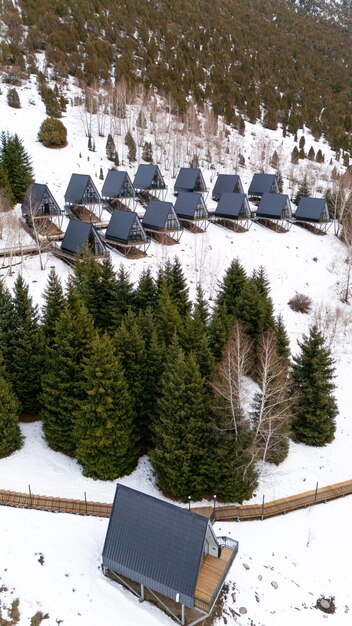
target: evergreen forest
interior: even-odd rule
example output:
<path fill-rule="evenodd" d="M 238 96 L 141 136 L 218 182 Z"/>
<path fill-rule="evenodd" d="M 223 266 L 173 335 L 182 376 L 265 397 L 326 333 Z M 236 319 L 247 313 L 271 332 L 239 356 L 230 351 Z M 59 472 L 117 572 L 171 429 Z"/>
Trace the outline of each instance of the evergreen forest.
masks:
<path fill-rule="evenodd" d="M 0 456 L 7 456 L 22 445 L 18 420 L 42 419 L 44 435 L 50 447 L 78 459 L 85 475 L 97 479 L 112 480 L 133 472 L 141 455 L 148 452 L 159 487 L 164 494 L 179 501 L 196 500 L 216 494 L 220 501 L 242 502 L 252 496 L 258 480 L 258 461 L 280 464 L 288 454 L 290 436 L 309 445 L 322 446 L 334 439 L 336 408 L 333 396 L 334 365 L 323 338 L 314 326 L 300 345 L 301 352 L 291 364 L 288 338 L 281 318 L 275 318 L 266 271 L 262 266 L 248 276 L 238 259 L 233 260 L 218 287 L 217 296 L 211 310 L 199 285 L 194 303 L 189 298 L 188 287 L 179 260 L 167 261 L 154 278 L 149 270 L 143 271 L 137 284 L 133 285 L 123 265 L 116 274 L 109 258 L 99 264 L 86 249 L 75 263 L 74 269 L 64 289 L 53 268 L 50 272 L 41 311 L 33 302 L 23 278 L 18 275 L 13 292 L 0 283 L 0 442 Z M 247 394 L 245 379 L 255 386 L 250 411 L 244 409 Z M 315 397 L 320 406 L 315 410 Z"/>
<path fill-rule="evenodd" d="M 339 3 L 320 0 L 211 0 L 196 0 L 191 3 L 182 0 L 150 2 L 131 0 L 112 3 L 105 0 L 20 0 L 15 4 L 9 0 L 3 0 L 1 17 L 4 27 L 0 50 L 0 67 L 9 85 L 15 85 L 33 72 L 41 79 L 35 56 L 37 52 L 44 52 L 53 76 L 59 82 L 71 75 L 77 79 L 82 87 L 97 85 L 114 86 L 122 80 L 131 87 L 141 84 L 147 89 L 151 88 L 172 101 L 174 110 L 183 115 L 191 98 L 197 107 L 205 104 L 210 105 L 215 113 L 240 130 L 244 119 L 251 121 L 261 120 L 266 127 L 275 129 L 279 123 L 292 134 L 306 124 L 317 139 L 323 133 L 333 149 L 351 152 L 352 120 L 350 106 L 352 95 L 351 73 L 352 61 L 351 41 L 352 21 L 351 5 L 348 0 Z M 42 84 L 42 93 L 50 116 L 59 117 L 60 111 L 53 90 Z"/>

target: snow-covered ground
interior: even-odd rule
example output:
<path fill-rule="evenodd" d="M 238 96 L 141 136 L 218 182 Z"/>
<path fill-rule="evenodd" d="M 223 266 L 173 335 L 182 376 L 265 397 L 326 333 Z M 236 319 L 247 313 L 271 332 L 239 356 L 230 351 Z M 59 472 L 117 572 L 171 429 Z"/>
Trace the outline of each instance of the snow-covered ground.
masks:
<path fill-rule="evenodd" d="M 263 522 L 218 524 L 218 530 L 239 540 L 240 551 L 230 573 L 230 593 L 225 616 L 228 624 L 264 626 L 314 626 L 328 619 L 337 626 L 351 624 L 352 593 L 349 584 L 351 501 L 347 499 Z M 21 624 L 27 624 L 37 609 L 51 616 L 45 623 L 54 626 L 60 619 L 68 626 L 99 624 L 128 626 L 170 623 L 168 618 L 151 606 L 139 603 L 134 597 L 103 577 L 99 567 L 107 521 L 40 512 L 0 509 L 0 603 L 8 605 L 13 598 L 20 597 Z M 282 313 L 288 331 L 293 352 L 314 318 L 314 310 L 321 305 L 335 309 L 338 305 L 349 315 L 349 308 L 340 304 L 339 298 L 344 282 L 344 248 L 331 231 L 327 236 L 312 234 L 294 225 L 289 233 L 279 234 L 254 223 L 248 233 L 234 233 L 217 225 L 210 225 L 206 233 L 197 236 L 185 231 L 179 244 L 168 248 L 152 242 L 146 258 L 129 261 L 113 251 L 112 259 L 116 269 L 123 262 L 134 282 L 147 265 L 154 272 L 168 258 L 179 257 L 189 282 L 191 297 L 200 281 L 211 301 L 218 283 L 233 257 L 239 257 L 248 273 L 262 265 L 267 269 L 276 313 Z M 350 384 L 352 368 L 352 331 L 350 326 L 337 335 L 332 347 L 336 363 L 336 395 L 339 407 L 335 441 L 327 447 L 313 448 L 291 443 L 288 459 L 280 467 L 263 466 L 259 487 L 251 502 L 273 499 L 321 486 L 349 479 L 352 474 L 351 446 L 352 424 L 350 417 Z M 99 190 L 102 184 L 98 177 L 101 166 L 106 175 L 105 138 L 95 137 L 97 152 L 89 152 L 78 108 L 69 106 L 63 120 L 68 130 L 68 147 L 62 150 L 48 150 L 35 140 L 45 112 L 33 82 L 19 89 L 22 105 L 18 111 L 6 105 L 6 87 L 0 95 L 0 129 L 18 133 L 32 157 L 37 182 L 47 183 L 60 205 L 72 172 L 91 174 Z M 82 498 L 111 502 L 116 482 L 94 481 L 83 477 L 76 461 L 49 450 L 43 438 L 40 423 L 22 425 L 25 442 L 22 449 L 0 463 L 0 489 L 27 490 L 29 484 L 33 493 Z M 306 152 L 313 142 L 315 151 L 320 147 L 326 155 L 326 164 L 318 168 L 305 161 L 292 172 L 289 156 L 293 146 L 292 138 L 283 139 L 280 133 L 247 124 L 246 136 L 236 138 L 249 168 L 240 172 L 246 190 L 256 168 L 258 155 L 278 150 L 282 164 L 285 191 L 292 193 L 296 181 L 302 179 L 303 167 L 310 167 L 316 190 L 323 190 L 328 183 L 332 153 L 325 142 L 315 142 L 306 134 Z M 43 256 L 45 270 L 40 270 L 38 257 L 18 258 L 12 275 L 0 264 L 0 275 L 11 287 L 20 270 L 35 301 L 40 304 L 50 268 L 54 266 L 64 282 L 69 274 L 69 268 L 46 252 Z M 124 484 L 159 496 L 148 459 L 143 457 L 133 474 L 121 480 Z M 310 315 L 295 314 L 286 303 L 296 292 L 311 296 L 313 304 Z M 313 607 L 321 594 L 336 597 L 336 614 L 327 616 Z M 121 136 L 118 150 L 132 178 L 137 167 L 129 168 Z M 172 190 L 174 182 L 169 172 L 161 168 L 169 186 L 168 199 L 173 200 Z M 210 188 L 214 185 L 214 170 L 204 168 L 204 176 Z M 220 171 L 231 172 L 229 160 Z M 239 607 L 246 607 L 248 613 L 240 614 Z M 0 245 L 5 248 L 8 242 L 3 238 Z M 45 564 L 38 562 L 41 553 Z M 270 584 L 278 582 L 277 590 Z"/>

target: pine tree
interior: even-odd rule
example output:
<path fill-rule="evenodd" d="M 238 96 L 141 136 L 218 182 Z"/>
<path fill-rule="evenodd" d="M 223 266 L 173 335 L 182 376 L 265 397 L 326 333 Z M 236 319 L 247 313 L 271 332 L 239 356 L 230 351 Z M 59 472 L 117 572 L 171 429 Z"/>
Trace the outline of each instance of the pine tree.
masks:
<path fill-rule="evenodd" d="M 116 148 L 115 143 L 113 137 L 111 133 L 109 133 L 107 138 L 106 145 L 106 155 L 108 159 L 109 160 L 113 162 L 115 161 L 116 155 Z"/>
<path fill-rule="evenodd" d="M 117 273 L 116 280 L 116 294 L 117 316 L 120 321 L 127 312 L 129 308 L 133 306 L 133 296 L 134 298 L 132 282 L 131 284 L 129 273 L 125 269 L 123 265 L 121 265 Z"/>
<path fill-rule="evenodd" d="M 7 101 L 9 106 L 17 109 L 21 108 L 21 105 L 19 95 L 16 89 L 17 88 L 10 88 L 7 93 Z"/>
<path fill-rule="evenodd" d="M 202 326 L 204 330 L 207 328 L 209 321 L 209 311 L 208 304 L 205 298 L 204 291 L 199 283 L 196 288 L 196 299 L 194 304 L 192 316 L 194 320 L 196 320 L 198 324 Z"/>
<path fill-rule="evenodd" d="M 297 146 L 294 146 L 294 147 L 291 153 L 291 161 L 293 164 L 297 164 L 299 160 L 299 152 Z"/>
<path fill-rule="evenodd" d="M 279 315 L 275 322 L 276 346 L 277 351 L 279 356 L 284 359 L 287 364 L 289 363 L 290 353 L 290 346 L 289 339 L 284 323 L 282 315 Z"/>
<path fill-rule="evenodd" d="M 186 316 L 190 313 L 191 305 L 188 295 L 189 290 L 188 288 L 186 279 L 183 272 L 181 264 L 177 256 L 170 268 L 170 271 L 165 274 L 167 284 L 172 301 L 174 302 L 179 312 L 182 317 Z"/>
<path fill-rule="evenodd" d="M 310 193 L 310 191 L 308 185 L 306 175 L 300 184 L 296 193 L 293 199 L 293 201 L 297 206 L 301 197 L 309 197 Z"/>
<path fill-rule="evenodd" d="M 143 147 L 142 154 L 142 158 L 145 162 L 150 163 L 154 162 L 153 161 L 153 151 L 151 142 L 145 142 Z"/>
<path fill-rule="evenodd" d="M 317 153 L 316 154 L 316 162 L 321 163 L 323 163 L 325 160 L 325 158 L 323 154 L 321 149 L 318 149 Z"/>
<path fill-rule="evenodd" d="M 263 293 L 253 279 L 245 284 L 237 301 L 235 313 L 236 318 L 241 321 L 246 332 L 251 339 L 257 340 L 263 332 L 274 328 L 273 307 L 271 299 Z"/>
<path fill-rule="evenodd" d="M 147 356 L 144 338 L 135 314 L 130 311 L 125 317 L 120 327 L 115 334 L 113 338 L 113 344 L 124 372 L 125 377 L 134 410 L 137 435 L 139 442 L 149 440 L 149 426 L 144 414 L 144 403 L 145 377 L 148 366 Z"/>
<path fill-rule="evenodd" d="M 219 290 L 216 301 L 218 306 L 225 306 L 226 310 L 229 315 L 234 315 L 236 308 L 237 300 L 248 280 L 246 273 L 238 258 L 232 261 L 226 272 L 222 282 L 219 286 Z"/>
<path fill-rule="evenodd" d="M 183 326 L 182 319 L 178 310 L 170 295 L 166 282 L 163 281 L 160 288 L 155 313 L 156 326 L 159 338 L 167 348 L 172 342 L 175 334 L 179 337 L 183 330 Z"/>
<path fill-rule="evenodd" d="M 283 179 L 282 172 L 279 170 L 277 170 L 277 172 L 276 176 L 278 189 L 279 193 L 282 193 L 283 191 Z"/>
<path fill-rule="evenodd" d="M 19 406 L 17 399 L 6 379 L 2 362 L 0 360 L 0 458 L 7 457 L 22 446 L 22 437 L 18 422 Z"/>
<path fill-rule="evenodd" d="M 223 349 L 229 338 L 231 333 L 232 323 L 232 318 L 227 313 L 225 305 L 217 305 L 214 310 L 209 325 L 208 330 L 209 346 L 216 361 L 220 361 L 222 356 Z"/>
<path fill-rule="evenodd" d="M 7 198 L 11 205 L 12 204 L 14 203 L 14 198 L 12 192 L 11 186 L 9 180 L 6 169 L 2 166 L 0 164 L 0 192 Z"/>
<path fill-rule="evenodd" d="M 137 127 L 144 129 L 147 127 L 147 124 L 145 116 L 142 110 L 142 108 L 139 112 L 138 116 L 136 121 Z"/>
<path fill-rule="evenodd" d="M 15 317 L 15 310 L 12 296 L 10 292 L 5 286 L 3 280 L 0 283 L 0 353 L 4 361 L 5 371 L 7 366 L 11 366 L 13 351 L 14 350 L 13 321 Z M 7 373 L 7 379 L 10 380 L 10 378 Z"/>
<path fill-rule="evenodd" d="M 128 158 L 130 163 L 135 162 L 136 160 L 136 144 L 134 140 L 130 131 L 127 131 L 125 138 L 125 145 L 127 145 L 128 149 Z"/>
<path fill-rule="evenodd" d="M 76 455 L 78 462 L 82 465 L 84 475 L 101 480 L 112 480 L 130 473 L 136 466 L 138 457 L 131 399 L 121 366 L 114 351 L 111 341 L 106 334 L 101 337 L 97 334 L 92 340 L 90 354 L 83 359 L 83 380 L 84 394 L 77 407 L 75 414 L 74 437 L 77 443 Z"/>
<path fill-rule="evenodd" d="M 66 304 L 56 324 L 56 329 L 54 346 L 49 353 L 49 364 L 43 380 L 42 404 L 43 424 L 44 433 L 49 444 L 53 449 L 68 452 L 75 452 L 76 446 L 73 432 L 75 412 L 84 396 L 83 369 L 82 362 L 84 357 L 90 353 L 90 345 L 93 334 L 93 322 L 82 302 L 75 292 L 73 286 L 69 285 Z"/>
<path fill-rule="evenodd" d="M 156 475 L 159 486 L 164 493 L 180 501 L 186 501 L 189 495 L 196 500 L 205 495 L 209 483 L 210 467 L 212 463 L 210 447 L 211 441 L 211 427 L 204 383 L 193 355 L 186 357 L 175 341 L 170 349 L 165 371 L 161 380 L 161 395 L 158 402 L 158 417 L 154 424 L 153 431 L 154 448 L 151 452 L 150 456 Z"/>
<path fill-rule="evenodd" d="M 292 372 L 293 392 L 297 398 L 294 410 L 294 418 L 292 428 L 296 440 L 308 445 L 323 446 L 333 440 L 335 431 L 335 419 L 338 412 L 336 401 L 332 394 L 335 387 L 333 383 L 334 373 L 334 366 L 330 351 L 326 348 L 323 337 L 316 326 L 312 326 L 308 336 L 303 336 L 303 341 L 298 343 L 301 353 L 294 358 Z"/>
<path fill-rule="evenodd" d="M 313 146 L 311 146 L 308 153 L 308 158 L 309 160 L 314 161 L 315 159 L 315 152 Z"/>
<path fill-rule="evenodd" d="M 18 138 L 17 134 L 11 135 L 2 131 L 0 141 L 0 165 L 6 172 L 14 200 L 16 202 L 21 202 L 28 186 L 33 180 L 33 171 L 30 158 L 24 148 L 22 140 Z"/>
<path fill-rule="evenodd" d="M 42 327 L 45 338 L 49 347 L 53 347 L 55 340 L 55 335 L 56 331 L 55 326 L 62 312 L 65 302 L 62 285 L 60 280 L 55 271 L 55 269 L 51 269 L 49 275 L 47 285 L 44 291 L 44 304 L 42 308 L 42 321 L 43 319 Z"/>
<path fill-rule="evenodd" d="M 134 305 L 137 311 L 142 311 L 149 307 L 153 308 L 156 304 L 157 294 L 157 290 L 155 281 L 153 277 L 149 268 L 143 270 L 140 276 L 133 298 Z"/>
<path fill-rule="evenodd" d="M 9 360 L 5 361 L 5 365 L 8 375 L 20 404 L 21 412 L 32 415 L 37 415 L 40 410 L 41 381 L 45 360 L 44 343 L 41 329 L 38 320 L 38 309 L 33 304 L 28 292 L 28 287 L 20 275 L 15 282 L 13 302 L 14 308 L 13 326 L 7 338 L 12 353 Z"/>
<path fill-rule="evenodd" d="M 252 279 L 258 288 L 262 296 L 269 297 L 270 289 L 270 283 L 264 266 L 259 266 L 258 270 L 254 270 L 252 274 Z"/>

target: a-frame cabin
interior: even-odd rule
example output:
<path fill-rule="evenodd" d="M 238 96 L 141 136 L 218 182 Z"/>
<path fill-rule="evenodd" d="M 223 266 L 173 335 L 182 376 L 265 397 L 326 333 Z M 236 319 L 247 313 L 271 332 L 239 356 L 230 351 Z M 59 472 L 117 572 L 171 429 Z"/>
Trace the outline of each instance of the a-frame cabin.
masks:
<path fill-rule="evenodd" d="M 23 217 L 30 228 L 34 230 L 39 237 L 51 240 L 60 239 L 62 235 L 63 212 L 46 184 L 32 183 L 27 188 L 21 207 Z"/>
<path fill-rule="evenodd" d="M 107 202 L 114 208 L 125 210 L 131 210 L 135 205 L 135 199 L 136 193 L 131 180 L 127 172 L 114 169 L 110 169 L 108 172 L 103 185 L 101 194 L 103 199 Z"/>
<path fill-rule="evenodd" d="M 174 194 L 176 195 L 183 191 L 187 192 L 191 192 L 206 193 L 207 189 L 202 172 L 199 168 L 183 167 L 180 169 L 175 182 L 174 189 Z"/>
<path fill-rule="evenodd" d="M 242 193 L 225 192 L 227 191 L 221 193 L 220 199 L 214 212 L 210 214 L 210 220 L 234 231 L 243 232 L 249 230 L 251 223 L 251 213 L 247 195 Z"/>
<path fill-rule="evenodd" d="M 294 223 L 300 226 L 304 226 L 313 232 L 322 233 L 326 233 L 332 222 L 329 213 L 327 202 L 325 198 L 301 197 L 298 204 L 294 217 Z"/>
<path fill-rule="evenodd" d="M 278 232 L 286 232 L 290 229 L 292 222 L 292 211 L 290 199 L 287 194 L 264 193 L 260 201 L 256 212 L 255 219 L 264 225 L 275 230 Z"/>
<path fill-rule="evenodd" d="M 69 216 L 74 216 L 82 221 L 95 223 L 101 221 L 104 203 L 92 179 L 88 174 L 71 174 L 71 178 L 65 194 L 65 205 L 68 209 Z"/>
<path fill-rule="evenodd" d="M 169 613 L 181 625 L 193 626 L 209 616 L 225 582 L 225 580 L 238 551 L 238 542 L 227 537 L 217 536 L 210 520 L 203 516 L 125 486 L 118 483 L 102 554 L 102 568 L 105 575 L 119 583 L 139 597 L 140 601 L 152 601 Z"/>
<path fill-rule="evenodd" d="M 151 200 L 148 205 L 142 220 L 142 225 L 145 230 L 152 238 L 161 243 L 166 244 L 171 244 L 176 243 L 180 240 L 182 233 L 182 227 L 171 202 Z"/>
<path fill-rule="evenodd" d="M 106 243 L 115 248 L 124 255 L 129 257 L 144 256 L 150 243 L 149 239 L 144 229 L 136 212 L 114 209 L 105 234 L 105 239 Z"/>
<path fill-rule="evenodd" d="M 181 223 L 187 228 L 193 232 L 203 232 L 207 229 L 208 223 L 208 213 L 204 199 L 202 194 L 194 192 L 179 192 L 174 206 L 175 212 Z"/>
<path fill-rule="evenodd" d="M 71 264 L 73 263 L 76 257 L 84 251 L 85 247 L 88 247 L 95 258 L 103 258 L 109 256 L 103 241 L 98 232 L 93 225 L 74 218 L 69 220 L 69 222 L 65 234 L 60 246 L 57 244 L 53 244 L 53 254 Z"/>
<path fill-rule="evenodd" d="M 133 183 L 133 187 L 139 196 L 143 204 L 146 205 L 150 200 L 164 198 L 166 191 L 166 184 L 157 164 L 139 164 Z"/>
<path fill-rule="evenodd" d="M 215 201 L 219 201 L 221 197 L 222 193 L 226 192 L 231 193 L 244 193 L 244 191 L 240 176 L 235 174 L 219 174 L 218 176 L 212 192 L 212 199 Z"/>
<path fill-rule="evenodd" d="M 254 174 L 249 188 L 248 193 L 249 200 L 258 203 L 263 195 L 266 193 L 279 193 L 277 178 L 275 174 L 263 174 L 257 173 Z"/>

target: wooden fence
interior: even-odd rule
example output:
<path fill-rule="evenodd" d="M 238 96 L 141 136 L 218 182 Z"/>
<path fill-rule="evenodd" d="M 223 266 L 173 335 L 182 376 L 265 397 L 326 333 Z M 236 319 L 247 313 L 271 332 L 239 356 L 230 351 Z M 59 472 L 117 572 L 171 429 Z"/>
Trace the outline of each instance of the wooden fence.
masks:
<path fill-rule="evenodd" d="M 261 504 L 228 506 L 215 503 L 213 507 L 191 507 L 192 511 L 205 516 L 214 521 L 239 521 L 262 520 L 321 503 L 327 502 L 344 496 L 352 494 L 352 480 L 320 488 L 317 484 L 316 489 L 277 500 L 265 502 L 264 497 Z M 86 500 L 70 499 L 32 494 L 30 489 L 28 493 L 24 493 L 2 490 L 0 494 L 0 505 L 54 512 L 63 512 L 73 514 L 103 517 L 110 517 L 112 505 L 108 503 L 103 503 Z"/>

